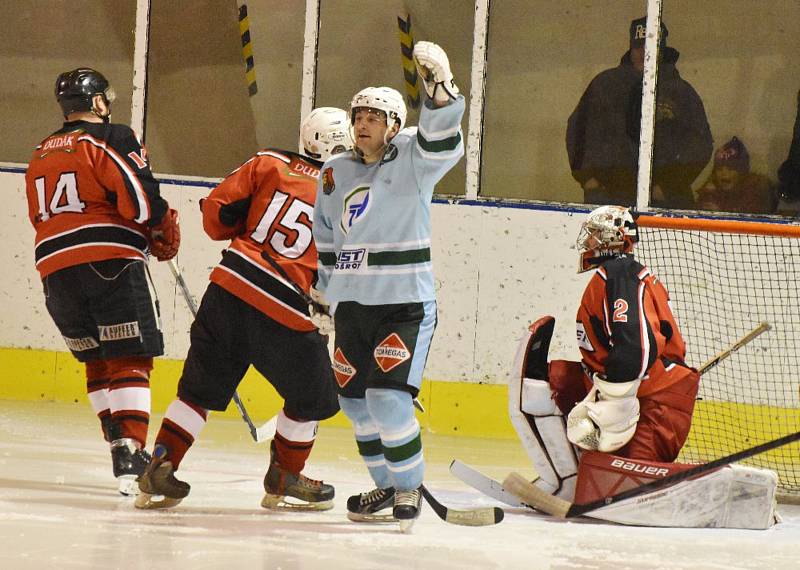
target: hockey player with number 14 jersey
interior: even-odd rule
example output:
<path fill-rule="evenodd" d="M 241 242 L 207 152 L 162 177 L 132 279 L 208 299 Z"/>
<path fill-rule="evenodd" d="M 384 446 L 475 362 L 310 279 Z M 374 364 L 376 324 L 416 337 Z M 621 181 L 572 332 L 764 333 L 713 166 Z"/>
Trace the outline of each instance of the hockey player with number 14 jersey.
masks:
<path fill-rule="evenodd" d="M 434 43 L 418 42 L 413 56 L 429 97 L 422 109 L 418 128 L 404 128 L 407 112 L 401 94 L 388 87 L 369 87 L 355 94 L 351 104 L 351 122 L 356 152 L 333 157 L 322 169 L 314 214 L 314 235 L 319 254 L 319 278 L 317 289 L 335 309 L 334 372 L 338 383 L 340 407 L 354 425 L 358 448 L 376 485 L 376 490 L 349 498 L 348 515 L 352 520 L 399 519 L 402 531 L 409 530 L 419 513 L 424 467 L 419 425 L 415 417 L 412 401 L 418 392 L 436 321 L 435 292 L 431 261 L 430 205 L 435 185 L 464 154 L 460 122 L 466 105 L 453 81 L 446 53 Z M 393 515 L 379 516 L 377 511 L 393 506 Z"/>

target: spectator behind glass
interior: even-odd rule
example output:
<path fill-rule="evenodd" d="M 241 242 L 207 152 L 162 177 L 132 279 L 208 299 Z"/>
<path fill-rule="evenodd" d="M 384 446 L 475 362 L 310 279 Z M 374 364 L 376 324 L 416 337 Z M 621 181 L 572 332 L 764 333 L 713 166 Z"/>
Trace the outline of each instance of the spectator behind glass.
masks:
<path fill-rule="evenodd" d="M 603 71 L 592 80 L 568 121 L 566 144 L 573 177 L 582 185 L 585 202 L 599 204 L 635 205 L 636 189 L 646 26 L 646 17 L 631 21 L 630 32 L 630 46 L 617 67 Z M 651 206 L 691 209 L 694 203 L 691 185 L 710 159 L 713 148 L 711 135 L 702 101 L 690 84 L 682 79 L 675 66 L 680 52 L 666 45 L 668 29 L 661 23 L 656 107 Z"/>
<path fill-rule="evenodd" d="M 714 165 L 711 175 L 698 192 L 697 203 L 698 209 L 732 212 L 766 214 L 773 213 L 776 207 L 776 197 L 771 181 L 766 176 L 750 172 L 750 158 L 747 149 L 740 139 L 735 136 L 717 150 L 714 156 Z"/>
<path fill-rule="evenodd" d="M 778 171 L 779 187 L 779 191 L 781 199 L 781 210 L 787 213 L 796 213 L 798 206 L 797 201 L 800 201 L 800 91 L 798 91 L 797 100 L 798 109 L 794 125 L 793 135 L 787 159 L 783 162 Z M 791 207 L 785 202 L 794 202 Z"/>

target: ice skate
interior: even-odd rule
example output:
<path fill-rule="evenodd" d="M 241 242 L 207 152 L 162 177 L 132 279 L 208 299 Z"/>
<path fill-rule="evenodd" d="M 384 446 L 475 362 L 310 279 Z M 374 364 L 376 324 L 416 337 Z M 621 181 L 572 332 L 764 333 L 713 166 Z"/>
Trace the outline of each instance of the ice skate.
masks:
<path fill-rule="evenodd" d="M 347 518 L 355 522 L 394 522 L 397 520 L 392 513 L 387 512 L 382 514 L 378 512 L 394 506 L 395 490 L 392 486 L 385 489 L 377 488 L 370 491 L 349 497 L 347 504 L 348 513 Z"/>
<path fill-rule="evenodd" d="M 404 533 L 410 533 L 414 523 L 419 516 L 421 508 L 421 492 L 419 488 L 405 491 L 399 490 L 395 493 L 394 499 L 393 514 L 400 524 L 400 530 Z"/>
<path fill-rule="evenodd" d="M 136 498 L 135 507 L 141 509 L 162 509 L 177 506 L 189 493 L 191 485 L 175 478 L 173 464 L 165 459 L 166 455 L 165 450 L 157 447 L 153 458 L 139 479 L 140 495 Z"/>
<path fill-rule="evenodd" d="M 333 509 L 334 487 L 323 482 L 311 479 L 300 473 L 293 473 L 281 467 L 275 459 L 274 443 L 271 454 L 272 458 L 270 465 L 264 480 L 264 488 L 266 493 L 261 502 L 262 507 L 274 510 L 312 510 L 321 511 Z"/>
<path fill-rule="evenodd" d="M 128 496 L 138 494 L 137 478 L 142 474 L 150 461 L 151 457 L 145 450 L 139 449 L 137 442 L 130 438 L 120 438 L 112 441 L 110 445 L 112 458 L 113 472 L 118 481 L 118 489 L 120 494 Z"/>

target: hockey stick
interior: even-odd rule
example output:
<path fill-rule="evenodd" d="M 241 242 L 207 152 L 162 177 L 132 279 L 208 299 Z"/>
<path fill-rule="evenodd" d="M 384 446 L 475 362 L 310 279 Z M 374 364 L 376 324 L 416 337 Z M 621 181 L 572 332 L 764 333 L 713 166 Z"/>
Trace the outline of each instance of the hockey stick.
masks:
<path fill-rule="evenodd" d="M 583 504 L 574 504 L 554 496 L 542 490 L 517 473 L 511 473 L 503 482 L 504 487 L 538 510 L 560 518 L 573 518 L 621 501 L 643 495 L 706 473 L 727 465 L 800 440 L 800 431 L 732 454 L 650 482 L 613 495 Z"/>
<path fill-rule="evenodd" d="M 447 507 L 441 504 L 430 492 L 423 484 L 420 488 L 425 499 L 432 508 L 439 518 L 446 522 L 457 525 L 466 526 L 485 526 L 497 524 L 503 520 L 504 516 L 504 511 L 498 507 L 482 507 L 465 510 L 458 510 Z"/>
<path fill-rule="evenodd" d="M 330 315 L 329 308 L 313 300 L 286 272 L 267 252 L 262 252 L 261 255 L 279 275 L 307 304 L 313 306 L 315 311 L 323 314 Z M 413 398 L 413 404 L 420 412 L 425 413 L 425 409 L 417 398 Z"/>
<path fill-rule="evenodd" d="M 702 375 L 719 364 L 719 363 L 766 331 L 772 328 L 768 322 L 764 321 L 748 333 L 739 339 L 730 347 L 720 352 L 709 360 L 698 369 L 699 374 Z"/>
<path fill-rule="evenodd" d="M 506 504 L 512 507 L 523 508 L 531 508 L 515 495 L 504 488 L 501 483 L 487 476 L 470 466 L 454 458 L 450 465 L 450 473 L 460 480 L 474 489 L 496 500 Z"/>
<path fill-rule="evenodd" d="M 270 439 L 274 436 L 276 428 L 277 416 L 272 418 L 259 428 L 256 428 L 236 390 L 233 396 L 233 400 L 241 415 L 248 427 L 251 435 L 255 442 L 259 443 Z M 172 258 L 168 262 L 169 266 L 187 304 L 194 318 L 197 316 L 197 306 L 177 265 Z"/>

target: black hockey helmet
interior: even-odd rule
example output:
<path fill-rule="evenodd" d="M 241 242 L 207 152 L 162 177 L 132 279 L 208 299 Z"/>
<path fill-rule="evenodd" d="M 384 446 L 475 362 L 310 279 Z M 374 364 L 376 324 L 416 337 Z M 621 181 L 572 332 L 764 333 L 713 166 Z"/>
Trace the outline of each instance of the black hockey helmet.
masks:
<path fill-rule="evenodd" d="M 115 98 L 114 91 L 107 79 L 98 71 L 88 68 L 79 68 L 62 73 L 57 78 L 55 86 L 55 96 L 60 105 L 65 116 L 71 113 L 81 111 L 93 111 L 93 106 L 92 100 L 95 95 L 102 95 L 109 106 Z"/>

